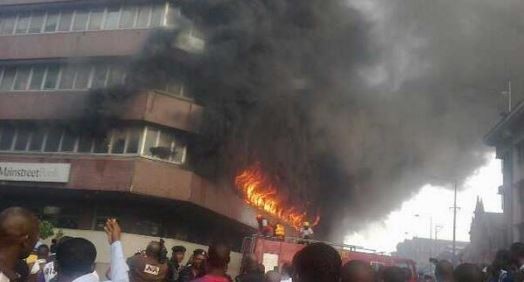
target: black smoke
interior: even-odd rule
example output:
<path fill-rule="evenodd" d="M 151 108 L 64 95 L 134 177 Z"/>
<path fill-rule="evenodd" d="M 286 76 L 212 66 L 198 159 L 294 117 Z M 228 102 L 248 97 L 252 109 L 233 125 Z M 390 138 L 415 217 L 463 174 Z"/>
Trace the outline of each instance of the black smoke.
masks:
<path fill-rule="evenodd" d="M 359 229 L 368 221 L 382 217 L 427 183 L 443 184 L 462 180 L 485 161 L 488 150 L 480 139 L 496 121 L 505 103 L 499 94 L 510 78 L 517 89 L 522 85 L 518 75 L 523 73 L 521 50 L 524 22 L 518 20 L 524 5 L 517 1 L 501 3 L 484 0 L 437 1 L 403 0 L 182 0 L 174 3 L 185 19 L 181 29 L 157 34 L 135 64 L 135 84 L 154 85 L 175 76 L 184 81 L 205 109 L 202 127 L 193 147 L 193 162 L 203 173 L 231 179 L 238 170 L 258 161 L 281 187 L 281 194 L 287 201 L 306 204 L 313 213 L 319 209 L 322 218 L 319 230 L 338 239 L 345 232 Z M 206 42 L 204 51 L 196 54 L 180 51 L 174 43 L 185 28 L 197 28 Z"/>

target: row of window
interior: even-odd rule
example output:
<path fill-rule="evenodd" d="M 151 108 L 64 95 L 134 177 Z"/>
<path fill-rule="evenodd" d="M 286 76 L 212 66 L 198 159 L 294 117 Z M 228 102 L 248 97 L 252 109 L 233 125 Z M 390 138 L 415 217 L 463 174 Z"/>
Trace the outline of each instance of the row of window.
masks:
<path fill-rule="evenodd" d="M 44 90 L 67 89 L 80 89 L 99 88 L 117 85 L 124 83 L 125 75 L 122 67 L 117 65 L 97 64 L 67 65 L 61 64 L 34 64 L 36 65 L 0 66 L 0 91 L 23 90 Z"/>
<path fill-rule="evenodd" d="M 36 33 L 69 32 L 72 31 L 88 31 L 136 28 L 146 28 L 162 26 L 166 25 L 168 9 L 168 5 L 164 4 L 157 5 L 134 5 L 68 9 L 56 9 L 25 11 L 16 13 L 10 13 L 0 14 L 0 35 Z"/>
<path fill-rule="evenodd" d="M 156 128 L 150 126 L 113 129 L 104 136 L 95 137 L 88 135 L 77 134 L 63 128 L 52 127 L 17 126 L 9 125 L 0 126 L 0 151 L 19 152 L 34 152 L 55 153 L 59 152 L 68 153 L 105 154 L 123 154 L 138 155 L 165 160 L 179 164 L 184 163 L 186 156 L 186 146 L 184 141 L 172 131 Z"/>

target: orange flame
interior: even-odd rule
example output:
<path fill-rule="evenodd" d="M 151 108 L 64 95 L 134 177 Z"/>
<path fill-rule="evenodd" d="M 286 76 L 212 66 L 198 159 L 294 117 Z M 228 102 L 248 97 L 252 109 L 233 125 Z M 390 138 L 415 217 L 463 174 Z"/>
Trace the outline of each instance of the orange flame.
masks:
<path fill-rule="evenodd" d="M 278 190 L 264 174 L 261 169 L 260 165 L 256 164 L 240 172 L 235 178 L 235 185 L 243 195 L 246 202 L 251 205 L 268 213 L 284 222 L 285 222 L 292 226 L 296 229 L 300 229 L 307 220 L 307 213 L 295 207 L 285 207 L 281 200 L 278 197 L 277 192 Z M 316 226 L 321 218 L 317 215 L 311 226 Z"/>

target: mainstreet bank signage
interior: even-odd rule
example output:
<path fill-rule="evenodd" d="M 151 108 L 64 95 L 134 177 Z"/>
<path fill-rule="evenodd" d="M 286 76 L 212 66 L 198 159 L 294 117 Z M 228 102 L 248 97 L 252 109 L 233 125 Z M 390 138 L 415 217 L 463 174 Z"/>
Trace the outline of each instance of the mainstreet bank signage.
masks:
<path fill-rule="evenodd" d="M 13 181 L 36 182 L 50 182 L 67 183 L 69 179 L 70 168 L 70 164 L 66 163 L 16 163 L 0 162 L 0 181 Z"/>

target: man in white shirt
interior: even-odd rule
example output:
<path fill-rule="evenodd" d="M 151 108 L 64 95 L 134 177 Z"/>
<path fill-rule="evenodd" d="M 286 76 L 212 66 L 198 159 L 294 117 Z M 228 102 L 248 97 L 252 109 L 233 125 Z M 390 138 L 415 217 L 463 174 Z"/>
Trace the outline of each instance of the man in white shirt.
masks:
<path fill-rule="evenodd" d="M 81 238 L 72 238 L 60 243 L 57 248 L 55 266 L 58 282 L 99 282 L 99 278 L 94 269 L 97 252 L 95 246 L 88 240 Z M 115 219 L 108 219 L 105 228 L 109 243 L 111 247 L 111 264 L 110 262 L 111 271 L 109 275 L 112 281 L 121 282 L 129 282 L 128 269 L 123 253 L 122 246 L 120 241 L 121 231 L 119 226 Z"/>
<path fill-rule="evenodd" d="M 14 207 L 3 210 L 0 214 L 0 282 L 8 282 L 16 279 L 20 276 L 15 271 L 16 264 L 20 259 L 24 259 L 29 256 L 39 237 L 39 222 L 35 215 L 29 211 L 19 207 Z"/>

